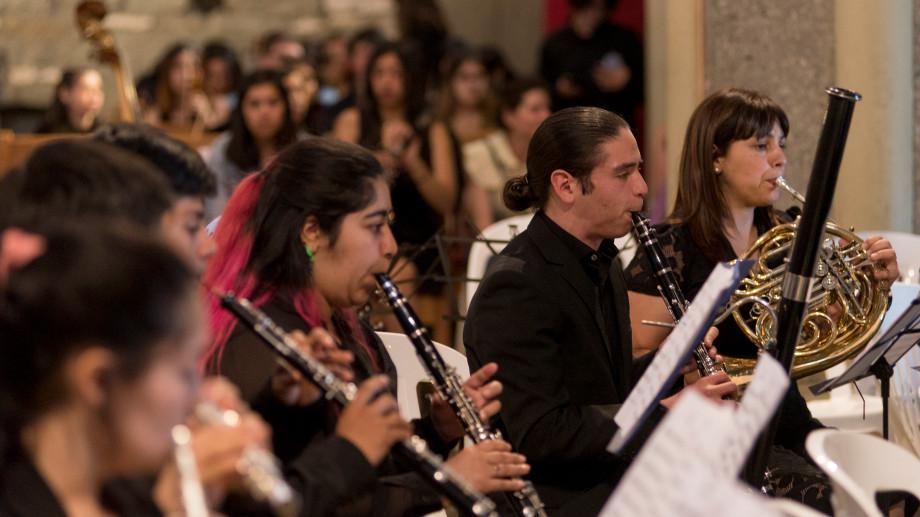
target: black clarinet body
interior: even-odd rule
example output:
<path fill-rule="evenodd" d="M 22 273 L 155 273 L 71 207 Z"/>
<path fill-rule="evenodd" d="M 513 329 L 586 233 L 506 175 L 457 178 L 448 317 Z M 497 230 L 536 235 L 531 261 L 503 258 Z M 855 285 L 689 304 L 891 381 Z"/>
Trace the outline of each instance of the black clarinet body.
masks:
<path fill-rule="evenodd" d="M 300 351 L 283 330 L 264 313 L 245 299 L 238 299 L 231 294 L 220 295 L 221 304 L 261 338 L 263 342 L 289 365 L 317 385 L 324 393 L 326 398 L 345 406 L 355 398 L 357 387 L 354 383 L 343 381 L 324 365 Z M 420 437 L 414 435 L 394 445 L 393 452 L 407 461 L 437 490 L 450 500 L 455 507 L 464 514 L 476 517 L 498 517 L 495 504 L 491 499 L 473 488 L 453 471 L 437 456 L 430 451 L 426 442 Z"/>
<path fill-rule="evenodd" d="M 466 433 L 475 444 L 490 440 L 501 439 L 501 434 L 482 420 L 476 406 L 463 390 L 463 383 L 453 367 L 446 363 L 412 307 L 389 277 L 384 274 L 376 274 L 375 277 L 396 317 L 412 344 L 423 366 L 431 377 L 438 393 L 452 408 L 462 423 Z M 509 500 L 515 512 L 522 517 L 547 517 L 543 503 L 532 483 L 524 479 L 525 487 L 513 493 Z"/>
<path fill-rule="evenodd" d="M 677 278 L 669 264 L 658 242 L 656 231 L 645 216 L 638 212 L 633 212 L 632 217 L 635 233 L 644 250 L 655 276 L 658 290 L 665 303 L 668 310 L 675 322 L 679 321 L 684 315 L 689 304 L 681 291 Z M 694 348 L 693 354 L 700 376 L 707 376 L 724 370 L 723 366 L 711 358 L 705 345 L 701 343 Z"/>

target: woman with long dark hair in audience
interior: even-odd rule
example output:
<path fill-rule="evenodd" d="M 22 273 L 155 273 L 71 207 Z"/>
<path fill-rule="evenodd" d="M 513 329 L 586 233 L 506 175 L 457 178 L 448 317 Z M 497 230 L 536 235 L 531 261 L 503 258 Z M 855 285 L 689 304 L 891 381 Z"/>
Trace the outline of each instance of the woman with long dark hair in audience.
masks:
<path fill-rule="evenodd" d="M 496 99 L 490 87 L 490 82 L 483 55 L 475 49 L 463 48 L 454 52 L 449 59 L 439 101 L 437 118 L 446 123 L 461 145 L 484 137 L 497 126 Z"/>
<path fill-rule="evenodd" d="M 412 257 L 412 261 L 401 260 L 394 269 L 394 280 L 400 282 L 442 272 L 437 266 L 438 254 L 432 238 L 459 207 L 459 174 L 456 155 L 449 130 L 443 122 L 425 123 L 425 97 L 418 80 L 413 55 L 403 45 L 387 44 L 378 48 L 368 63 L 366 97 L 360 106 L 342 112 L 336 122 L 332 135 L 341 140 L 359 144 L 372 151 L 393 179 L 392 194 L 395 217 L 393 232 L 401 247 L 400 255 Z M 419 282 L 419 312 L 428 325 L 436 325 L 443 321 L 444 306 L 441 285 L 432 281 Z M 445 341 L 444 334 L 437 326 L 434 330 L 435 339 Z"/>
<path fill-rule="evenodd" d="M 501 95 L 499 110 L 501 127 L 482 138 L 465 144 L 463 148 L 463 157 L 467 178 L 463 196 L 465 208 L 476 228 L 481 231 L 494 222 L 511 216 L 514 212 L 507 208 L 502 199 L 504 183 L 514 177 L 524 175 L 528 146 L 536 129 L 550 114 L 550 98 L 547 86 L 541 81 L 530 79 L 520 79 L 511 82 Z"/>
<path fill-rule="evenodd" d="M 218 216 L 238 183 L 247 175 L 264 167 L 277 153 L 297 139 L 298 134 L 293 122 L 287 92 L 284 86 L 281 73 L 270 70 L 261 70 L 245 76 L 238 95 L 239 103 L 231 116 L 229 130 L 223 133 L 209 146 L 202 151 L 205 161 L 217 176 L 217 195 L 207 202 L 206 213 L 209 219 Z"/>
<path fill-rule="evenodd" d="M 237 93 L 243 77 L 242 70 L 238 57 L 234 51 L 224 43 L 219 41 L 213 41 L 205 44 L 202 53 L 202 90 L 207 99 L 213 114 L 213 119 L 207 129 L 211 131 L 220 131 L 225 130 L 231 114 L 237 103 Z"/>
<path fill-rule="evenodd" d="M 689 301 L 694 298 L 717 263 L 734 259 L 748 250 L 760 235 L 778 224 L 791 221 L 791 215 L 772 209 L 780 194 L 776 179 L 784 174 L 786 165 L 785 147 L 790 125 L 786 113 L 775 101 L 758 92 L 733 88 L 718 91 L 703 101 L 694 112 L 688 124 L 680 163 L 678 190 L 674 208 L 667 223 L 658 227 L 658 239 L 680 283 L 680 288 Z M 813 418 L 794 382 L 781 406 L 779 431 L 769 465 L 775 492 L 830 512 L 829 487 L 825 475 L 807 461 L 804 447 L 807 433 L 824 426 Z M 640 248 L 626 270 L 634 355 L 655 349 L 670 331 L 637 323 L 643 320 L 667 321 L 670 316 L 657 290 L 654 274 L 649 268 L 645 251 Z M 735 322 L 730 319 L 721 324 L 717 344 L 722 355 L 756 358 L 757 349 L 745 336 Z M 887 240 L 874 237 L 865 241 L 870 258 L 879 266 L 875 276 L 881 280 L 895 280 L 899 274 L 894 252 Z"/>
<path fill-rule="evenodd" d="M 179 131 L 203 130 L 217 125 L 217 115 L 210 105 L 202 89 L 203 72 L 198 51 L 187 43 L 177 43 L 168 49 L 155 67 L 151 75 L 142 79 L 138 85 L 138 94 L 144 121 L 154 126 Z"/>
<path fill-rule="evenodd" d="M 374 273 L 385 271 L 397 248 L 388 224 L 392 210 L 385 172 L 369 151 L 353 145 L 313 136 L 286 149 L 264 170 L 245 179 L 234 193 L 216 231 L 218 250 L 203 280 L 207 285 L 249 298 L 285 329 L 307 332 L 314 328 L 324 328 L 332 338 L 324 354 L 338 354 L 338 367 L 347 371 L 343 374 L 360 382 L 384 372 L 394 387 L 395 370 L 390 357 L 374 332 L 356 317 L 356 309 L 366 304 L 375 288 Z M 357 475 L 376 466 L 385 479 L 377 488 L 372 509 L 370 493 L 347 507 L 356 514 L 402 515 L 406 511 L 439 507 L 438 498 L 417 476 L 402 474 L 389 457 L 366 453 L 354 440 L 340 432 L 336 409 L 307 384 L 298 396 L 280 396 L 272 380 L 277 368 L 276 359 L 252 333 L 237 324 L 212 296 L 209 311 L 214 340 L 204 356 L 206 370 L 227 376 L 239 386 L 243 395 L 273 425 L 275 450 L 285 462 L 309 449 L 318 439 L 337 435 L 351 445 L 347 465 Z M 527 470 L 522 457 L 508 453 L 504 441 L 466 449 L 448 462 L 483 492 L 513 489 L 520 484 L 508 478 L 523 475 Z M 438 452 L 446 452 L 463 433 L 454 415 L 442 401 L 432 406 L 431 416 L 414 422 L 416 431 Z M 486 418 L 497 412 L 500 386 L 488 381 L 498 367 L 491 363 L 471 376 L 465 387 Z M 499 468 L 487 467 L 486 462 L 499 463 Z"/>
<path fill-rule="evenodd" d="M 85 133 L 93 130 L 99 125 L 99 116 L 105 100 L 102 77 L 98 71 L 92 68 L 78 67 L 65 70 L 55 89 L 52 103 L 36 133 Z"/>
<path fill-rule="evenodd" d="M 23 260 L 10 271 L 0 292 L 0 441 L 0 515 L 158 515 L 150 494 L 138 498 L 109 497 L 104 485 L 120 477 L 156 474 L 172 456 L 171 428 L 185 421 L 195 401 L 199 379 L 194 363 L 205 342 L 205 325 L 193 275 L 183 262 L 166 247 L 146 238 L 96 226 L 90 231 L 51 233 L 31 259 Z M 167 506 L 182 508 L 177 499 Z"/>

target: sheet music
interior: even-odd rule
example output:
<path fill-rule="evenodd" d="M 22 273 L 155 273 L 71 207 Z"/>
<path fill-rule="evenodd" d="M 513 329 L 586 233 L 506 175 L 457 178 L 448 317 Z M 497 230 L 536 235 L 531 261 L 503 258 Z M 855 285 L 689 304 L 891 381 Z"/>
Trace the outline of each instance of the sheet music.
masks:
<path fill-rule="evenodd" d="M 735 477 L 739 474 L 759 434 L 765 427 L 783 399 L 790 381 L 787 373 L 780 363 L 769 354 L 762 353 L 759 357 L 752 379 L 746 388 L 740 404 L 734 415 L 732 424 L 734 429 L 723 444 L 721 462 L 718 467 L 726 477 Z"/>
<path fill-rule="evenodd" d="M 733 266 L 723 263 L 716 266 L 683 317 L 658 350 L 657 354 L 627 398 L 614 418 L 619 428 L 608 446 L 610 452 L 616 453 L 626 444 L 638 425 L 649 412 L 653 405 L 658 403 L 663 393 L 676 379 L 680 367 L 685 364 L 693 347 L 701 342 L 710 322 L 714 319 L 714 313 L 717 307 L 721 306 L 750 267 L 750 262 L 742 262 Z"/>
<path fill-rule="evenodd" d="M 722 446 L 735 430 L 733 410 L 729 407 L 716 405 L 695 391 L 688 391 L 655 431 L 600 512 L 601 517 L 636 515 L 652 517 L 678 515 L 696 517 L 711 517 L 717 515 L 739 515 L 758 516 L 779 515 L 764 504 L 766 500 L 744 492 L 732 475 L 728 476 L 717 466 Z"/>

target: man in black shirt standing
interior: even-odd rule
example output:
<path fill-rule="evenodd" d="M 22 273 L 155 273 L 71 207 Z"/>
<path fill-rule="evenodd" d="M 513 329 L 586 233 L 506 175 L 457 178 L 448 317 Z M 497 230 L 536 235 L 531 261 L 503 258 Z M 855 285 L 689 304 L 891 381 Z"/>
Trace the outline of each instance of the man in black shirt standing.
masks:
<path fill-rule="evenodd" d="M 541 54 L 540 72 L 551 88 L 554 110 L 577 106 L 596 106 L 615 112 L 634 125 L 635 109 L 643 101 L 643 60 L 641 44 L 638 38 L 629 30 L 608 22 L 610 13 L 615 2 L 611 0 L 569 0 L 572 10 L 568 26 L 550 35 L 544 43 Z"/>
<path fill-rule="evenodd" d="M 490 266 L 469 308 L 464 335 L 471 371 L 495 360 L 500 368 L 496 377 L 504 387 L 498 424 L 515 449 L 527 456 L 532 468 L 530 477 L 552 515 L 596 515 L 628 464 L 628 459 L 610 454 L 605 449 L 617 429 L 613 416 L 632 388 L 648 359 L 632 360 L 628 303 L 623 272 L 614 259 L 618 251 L 612 241 L 632 229 L 631 212 L 641 209 L 646 186 L 640 172 L 642 160 L 634 137 L 624 119 L 599 108 L 570 108 L 553 114 L 537 130 L 529 146 L 526 175 L 509 181 L 505 188 L 505 202 L 512 210 L 539 209 L 527 229 L 510 242 Z M 715 401 L 735 393 L 736 387 L 724 373 L 703 378 L 694 385 Z M 654 416 L 659 418 L 679 394 L 664 400 Z"/>

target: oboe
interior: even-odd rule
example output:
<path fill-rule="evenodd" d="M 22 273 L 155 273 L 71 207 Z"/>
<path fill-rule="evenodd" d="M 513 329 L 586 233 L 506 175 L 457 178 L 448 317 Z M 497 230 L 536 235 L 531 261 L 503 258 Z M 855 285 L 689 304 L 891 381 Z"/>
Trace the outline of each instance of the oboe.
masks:
<path fill-rule="evenodd" d="M 658 242 L 656 230 L 652 226 L 647 218 L 638 212 L 632 212 L 632 218 L 635 232 L 639 241 L 642 245 L 656 279 L 658 291 L 663 299 L 668 310 L 675 322 L 679 321 L 685 313 L 689 304 L 683 294 L 678 283 L 677 279 L 664 254 Z M 705 344 L 701 343 L 694 348 L 693 354 L 700 376 L 707 376 L 724 370 L 723 366 L 712 359 L 709 354 Z"/>
<path fill-rule="evenodd" d="M 490 440 L 501 439 L 500 432 L 491 429 L 487 422 L 483 422 L 475 405 L 463 390 L 462 383 L 454 368 L 448 365 L 438 351 L 414 310 L 390 278 L 385 274 L 376 274 L 375 278 L 386 296 L 387 300 L 404 331 L 411 341 L 422 364 L 432 379 L 437 392 L 452 408 L 460 420 L 467 434 L 475 444 Z M 525 487 L 514 493 L 510 501 L 516 513 L 524 517 L 547 517 L 543 503 L 532 483 L 524 479 Z"/>
<path fill-rule="evenodd" d="M 300 351 L 286 333 L 263 312 L 244 299 L 238 299 L 231 294 L 220 295 L 221 304 L 261 338 L 263 342 L 288 364 L 318 386 L 324 393 L 326 398 L 345 406 L 355 398 L 358 389 L 354 383 L 341 380 L 323 364 Z M 476 517 L 498 517 L 494 502 L 470 486 L 439 458 L 429 450 L 426 441 L 415 435 L 394 445 L 393 451 L 404 458 L 409 463 L 437 490 L 445 496 L 463 513 Z"/>

